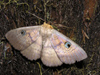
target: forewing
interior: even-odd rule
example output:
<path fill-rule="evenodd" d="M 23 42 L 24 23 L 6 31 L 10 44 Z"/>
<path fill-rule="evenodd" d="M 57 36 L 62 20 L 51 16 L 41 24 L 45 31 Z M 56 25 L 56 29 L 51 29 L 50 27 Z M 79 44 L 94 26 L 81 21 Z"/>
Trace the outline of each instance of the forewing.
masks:
<path fill-rule="evenodd" d="M 79 46 L 70 39 L 59 32 L 55 30 L 54 30 L 52 35 L 50 39 L 53 47 L 54 49 L 61 61 L 67 64 L 71 64 L 76 62 L 74 61 L 80 61 L 88 57 L 87 56 L 87 55 L 85 51 Z M 65 45 L 66 42 L 67 44 L 67 42 L 71 44 L 69 48 L 68 49 Z"/>
<path fill-rule="evenodd" d="M 5 35 L 8 40 L 14 48 L 21 51 L 22 55 L 26 57 L 31 60 L 35 59 L 33 60 L 35 60 L 41 57 L 40 56 L 40 55 L 42 47 L 42 36 L 40 34 L 40 26 L 28 26 L 30 27 L 25 27 L 14 29 L 10 31 Z"/>
<path fill-rule="evenodd" d="M 36 27 L 33 26 L 29 27 L 24 27 L 11 30 L 10 31 L 5 34 L 7 35 L 5 35 L 8 40 L 15 49 L 22 50 L 26 49 L 28 47 L 38 38 L 39 34 L 39 27 Z"/>
<path fill-rule="evenodd" d="M 29 59 L 30 60 L 35 60 L 39 59 L 41 55 L 42 45 L 42 37 L 40 36 L 38 36 L 37 40 L 24 50 L 21 51 L 22 55 Z"/>

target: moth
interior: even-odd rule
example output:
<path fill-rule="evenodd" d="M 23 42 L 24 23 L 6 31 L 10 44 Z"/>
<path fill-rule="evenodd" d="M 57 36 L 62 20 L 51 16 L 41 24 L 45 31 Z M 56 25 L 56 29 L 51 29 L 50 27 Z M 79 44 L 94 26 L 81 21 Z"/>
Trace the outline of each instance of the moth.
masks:
<path fill-rule="evenodd" d="M 7 35 L 5 35 L 8 40 L 13 47 L 21 52 L 21 54 L 27 58 L 32 61 L 32 60 L 36 60 L 40 58 L 44 65 L 51 67 L 58 66 L 62 65 L 63 63 L 68 64 L 72 64 L 76 62 L 77 60 L 77 62 L 87 58 L 87 55 L 85 51 L 78 45 L 70 39 L 61 33 L 54 29 L 53 28 L 52 26 L 46 23 L 43 24 L 38 26 L 35 26 L 23 27 L 11 30 L 10 31 L 5 34 Z"/>

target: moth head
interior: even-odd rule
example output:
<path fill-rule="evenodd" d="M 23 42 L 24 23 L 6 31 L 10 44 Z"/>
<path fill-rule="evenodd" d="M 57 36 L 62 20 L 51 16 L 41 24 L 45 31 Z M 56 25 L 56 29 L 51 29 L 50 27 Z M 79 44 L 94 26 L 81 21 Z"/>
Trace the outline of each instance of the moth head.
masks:
<path fill-rule="evenodd" d="M 44 25 L 43 23 L 42 27 L 50 29 L 52 29 L 54 28 L 50 25 L 44 22 Z"/>
<path fill-rule="evenodd" d="M 71 43 L 69 42 L 65 42 L 65 44 L 64 44 L 66 48 L 70 48 L 71 47 Z"/>

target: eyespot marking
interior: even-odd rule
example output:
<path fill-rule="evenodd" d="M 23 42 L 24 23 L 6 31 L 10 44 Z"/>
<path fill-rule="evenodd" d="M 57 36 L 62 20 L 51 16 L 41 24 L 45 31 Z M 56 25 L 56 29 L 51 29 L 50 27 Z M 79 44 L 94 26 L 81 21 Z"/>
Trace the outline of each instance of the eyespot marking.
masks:
<path fill-rule="evenodd" d="M 71 44 L 70 42 L 65 42 L 65 47 L 68 48 L 72 45 Z"/>
<path fill-rule="evenodd" d="M 22 35 L 25 35 L 26 33 L 25 29 L 24 31 L 23 29 L 21 32 Z"/>

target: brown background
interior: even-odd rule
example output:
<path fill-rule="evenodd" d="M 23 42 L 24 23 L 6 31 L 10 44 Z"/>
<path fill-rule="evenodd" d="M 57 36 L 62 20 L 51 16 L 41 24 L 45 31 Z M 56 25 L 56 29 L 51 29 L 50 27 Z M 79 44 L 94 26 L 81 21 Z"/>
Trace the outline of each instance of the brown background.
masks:
<path fill-rule="evenodd" d="M 0 75 L 44 75 L 99 75 L 100 73 L 100 1 L 98 0 L 91 0 L 91 2 L 88 0 L 10 0 L 0 0 Z M 58 67 L 47 67 L 44 65 L 43 64 L 40 59 L 36 61 L 30 61 L 28 60 L 20 54 L 20 52 L 16 50 L 7 43 L 10 43 L 6 40 L 5 36 L 6 32 L 7 32 L 12 29 L 19 28 L 17 27 L 31 26 L 43 24 L 44 21 L 43 20 L 48 23 L 52 24 L 54 28 L 58 30 L 62 33 L 69 37 L 74 41 L 80 45 L 86 52 L 88 56 L 88 58 L 80 62 L 76 62 L 75 64 L 69 65 L 64 64 Z M 8 49 L 4 47 L 9 47 Z M 42 21 L 41 18 L 43 19 Z"/>

